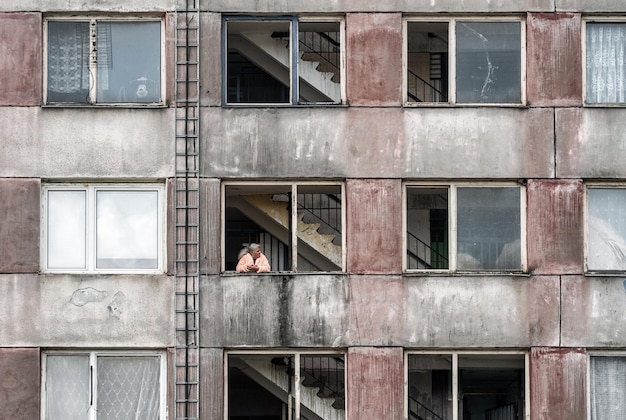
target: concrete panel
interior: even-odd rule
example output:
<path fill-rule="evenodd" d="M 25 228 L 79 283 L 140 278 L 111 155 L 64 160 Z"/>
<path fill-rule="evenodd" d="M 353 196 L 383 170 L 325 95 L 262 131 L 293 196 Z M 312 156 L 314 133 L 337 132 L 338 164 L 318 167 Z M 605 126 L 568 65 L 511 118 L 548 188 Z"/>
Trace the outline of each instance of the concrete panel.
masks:
<path fill-rule="evenodd" d="M 124 13 L 174 10 L 175 0 L 135 0 L 131 3 L 126 0 L 20 0 L 15 2 L 5 1 L 0 3 L 0 12 L 23 11 L 58 12 L 80 11 L 101 12 L 120 12 Z"/>
<path fill-rule="evenodd" d="M 530 374 L 531 390 L 531 409 L 530 418 L 534 420 L 587 420 L 586 397 L 586 373 L 587 359 L 584 349 L 572 348 L 533 348 L 531 352 Z"/>
<path fill-rule="evenodd" d="M 2 218 L 0 225 L 0 273 L 35 273 L 39 271 L 40 200 L 40 181 L 36 179 L 30 179 L 0 178 L 0 214 Z"/>
<path fill-rule="evenodd" d="M 408 347 L 510 347 L 551 346 L 559 344 L 559 277 L 473 277 L 429 278 L 415 277 L 407 279 L 405 333 L 403 346 Z M 390 301 L 390 305 L 399 305 Z"/>
<path fill-rule="evenodd" d="M 354 106 L 400 106 L 402 99 L 403 72 L 402 57 L 402 15 L 398 13 L 359 13 L 346 15 L 346 81 L 347 101 Z"/>
<path fill-rule="evenodd" d="M 397 420 L 404 419 L 404 368 L 402 348 L 349 348 L 347 358 L 347 386 L 346 411 L 348 415 L 346 420 L 374 419 Z"/>
<path fill-rule="evenodd" d="M 41 29 L 42 25 L 41 15 L 32 13 L 9 13 L 0 15 L 0 66 L 0 105 L 29 106 L 41 104 L 42 57 L 41 53 L 42 47 Z"/>
<path fill-rule="evenodd" d="M 369 273 L 401 273 L 403 249 L 402 244 L 402 188 L 400 180 L 359 180 L 349 179 L 346 184 L 347 222 L 346 230 L 347 244 L 347 272 L 360 274 Z"/>
<path fill-rule="evenodd" d="M 0 137 L 5 147 L 0 155 L 0 176 L 18 177 L 73 178 L 87 179 L 92 177 L 107 178 L 163 178 L 173 174 L 174 163 L 173 130 L 174 110 L 165 108 L 153 109 L 103 109 L 0 107 Z"/>
<path fill-rule="evenodd" d="M 221 28 L 222 22 L 220 13 L 201 13 L 201 29 L 202 45 L 200 59 L 200 80 L 202 81 L 200 94 L 201 106 L 216 106 L 221 104 L 222 88 L 222 60 L 221 53 L 222 41 Z"/>
<path fill-rule="evenodd" d="M 588 12 L 626 12 L 626 6 L 622 1 L 608 0 L 554 0 L 556 7 L 556 11 L 561 11 Z"/>
<path fill-rule="evenodd" d="M 224 354 L 222 349 L 200 348 L 200 365 L 201 377 L 200 388 L 201 392 L 199 405 L 200 409 L 200 419 L 206 420 L 223 419 L 224 415 Z"/>
<path fill-rule="evenodd" d="M 527 95 L 528 103 L 533 106 L 570 106 L 582 104 L 582 67 L 581 18 L 580 14 L 530 13 L 527 19 Z"/>
<path fill-rule="evenodd" d="M 202 210 L 202 216 L 200 222 L 200 238 L 202 239 L 200 249 L 200 272 L 204 274 L 218 274 L 221 270 L 221 228 L 222 224 L 221 205 L 221 185 L 219 179 L 202 179 L 200 182 L 200 207 Z"/>
<path fill-rule="evenodd" d="M 399 11 L 421 13 L 454 12 L 458 13 L 479 12 L 523 12 L 528 10 L 533 11 L 554 11 L 555 0 L 500 0 L 496 1 L 474 0 L 453 1 L 445 0 L 416 1 L 412 0 L 389 0 L 384 2 L 368 0 L 335 0 L 318 3 L 305 0 L 242 0 L 234 3 L 228 0 L 213 0 L 209 7 L 211 11 L 224 11 L 232 13 L 329 13 L 344 12 L 395 12 Z"/>
<path fill-rule="evenodd" d="M 626 313 L 626 282 L 624 277 L 602 277 L 564 276 L 562 280 L 562 345 L 569 347 L 593 347 L 597 348 L 620 347 L 626 347 L 626 326 L 624 322 L 624 313 Z"/>
<path fill-rule="evenodd" d="M 202 116 L 202 171 L 205 176 L 255 178 L 259 177 L 278 178 L 325 177 L 368 178 L 554 178 L 554 110 L 547 108 L 411 108 L 353 108 L 294 108 L 234 109 L 204 108 Z"/>
<path fill-rule="evenodd" d="M 556 110 L 556 146 L 557 178 L 598 178 L 617 179 L 626 178 L 626 167 L 624 163 L 626 156 L 626 112 L 626 108 L 566 108 Z"/>
<path fill-rule="evenodd" d="M 31 420 L 40 418 L 40 380 L 41 374 L 39 349 L 33 348 L 18 348 L 12 349 L 0 348 L 0 407 L 2 407 L 1 418 L 16 420 Z"/>
<path fill-rule="evenodd" d="M 530 272 L 537 274 L 575 274 L 583 272 L 584 254 L 584 228 L 583 224 L 584 200 L 584 188 L 581 180 L 530 180 L 527 189 L 527 227 L 528 267 Z"/>
<path fill-rule="evenodd" d="M 167 347 L 173 340 L 173 280 L 166 276 L 132 276 L 118 275 L 114 276 L 40 275 L 0 275 L 0 329 L 0 342 L 4 345 L 30 347 L 104 347 L 108 348 L 131 347 Z"/>

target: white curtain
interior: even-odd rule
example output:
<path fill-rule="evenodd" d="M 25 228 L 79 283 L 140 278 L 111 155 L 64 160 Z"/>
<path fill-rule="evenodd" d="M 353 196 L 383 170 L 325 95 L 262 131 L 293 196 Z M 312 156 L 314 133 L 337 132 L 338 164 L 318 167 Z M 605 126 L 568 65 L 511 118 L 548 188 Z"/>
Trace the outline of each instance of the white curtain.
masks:
<path fill-rule="evenodd" d="M 48 66 L 47 70 L 48 80 L 48 91 L 67 94 L 89 89 L 89 27 L 87 22 L 49 22 L 48 39 Z"/>
<path fill-rule="evenodd" d="M 586 69 L 587 73 L 586 82 L 586 100 L 590 103 L 621 103 L 626 102 L 626 71 L 625 66 L 626 44 L 626 24 L 618 23 L 590 23 L 586 25 L 587 32 L 586 51 L 587 57 Z"/>
<path fill-rule="evenodd" d="M 591 420 L 626 420 L 626 357 L 591 357 Z"/>
<path fill-rule="evenodd" d="M 89 355 L 83 355 L 61 356 L 47 356 L 46 361 L 46 420 L 83 420 L 88 418 L 88 411 L 90 407 L 90 388 Z"/>

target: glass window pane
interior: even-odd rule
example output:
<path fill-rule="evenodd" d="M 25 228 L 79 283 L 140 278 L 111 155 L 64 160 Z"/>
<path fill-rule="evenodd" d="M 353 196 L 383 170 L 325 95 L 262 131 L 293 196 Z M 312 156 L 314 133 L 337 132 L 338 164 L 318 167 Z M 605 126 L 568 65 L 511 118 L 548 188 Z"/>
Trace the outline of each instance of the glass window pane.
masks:
<path fill-rule="evenodd" d="M 311 186 L 298 186 L 297 203 L 298 210 L 297 229 L 296 233 L 298 238 L 298 271 L 340 271 L 342 267 L 342 228 L 341 224 L 342 208 L 341 185 L 327 185 Z"/>
<path fill-rule="evenodd" d="M 452 418 L 452 355 L 409 355 L 408 362 L 408 406 L 410 419 L 439 420 Z"/>
<path fill-rule="evenodd" d="M 448 188 L 429 188 L 421 187 L 419 188 L 407 188 L 407 269 L 449 269 L 448 260 Z"/>
<path fill-rule="evenodd" d="M 89 99 L 89 22 L 62 22 L 48 21 L 47 57 L 47 102 L 74 102 L 87 103 Z"/>
<path fill-rule="evenodd" d="M 587 240 L 588 256 L 588 267 L 592 270 L 626 270 L 626 189 L 600 188 L 593 188 L 588 190 L 588 211 L 587 224 L 588 236 Z"/>
<path fill-rule="evenodd" d="M 469 187 L 457 188 L 457 267 L 462 270 L 521 270 L 521 249 L 520 190 L 516 187 L 491 187 L 487 188 Z"/>
<path fill-rule="evenodd" d="M 161 96 L 161 22 L 98 22 L 97 31 L 97 102 L 119 103 L 124 102 L 161 102 Z"/>
<path fill-rule="evenodd" d="M 521 103 L 521 24 L 517 22 L 481 22 L 459 21 L 456 26 L 456 46 L 457 50 L 456 77 L 457 103 Z"/>
<path fill-rule="evenodd" d="M 626 420 L 626 359 L 623 357 L 591 357 L 591 364 L 590 382 L 591 392 L 591 420 Z"/>
<path fill-rule="evenodd" d="M 64 191 L 50 190 L 48 194 L 47 207 L 47 268 L 56 269 L 63 268 L 78 269 L 86 267 L 86 192 L 81 190 L 75 191 Z"/>
<path fill-rule="evenodd" d="M 300 102 L 328 102 L 337 103 L 341 101 L 340 58 L 340 26 L 338 22 L 301 22 L 299 26 L 299 52 L 298 67 Z"/>
<path fill-rule="evenodd" d="M 96 265 L 98 269 L 109 268 L 158 269 L 158 246 L 159 236 L 158 213 L 158 191 L 111 191 L 99 190 L 96 194 Z"/>
<path fill-rule="evenodd" d="M 88 411 L 90 407 L 90 381 L 89 356 L 85 355 L 57 356 L 46 356 L 46 420 L 84 420 L 88 418 Z"/>
<path fill-rule="evenodd" d="M 626 23 L 587 23 L 586 28 L 586 102 L 591 103 L 626 103 Z"/>
<path fill-rule="evenodd" d="M 227 103 L 291 103 L 290 93 L 291 79 L 290 69 L 291 57 L 289 45 L 291 25 L 289 21 L 227 21 Z"/>
<path fill-rule="evenodd" d="M 99 420 L 116 419 L 143 419 L 158 420 L 160 415 L 160 358 L 156 356 L 144 356 L 114 357 L 105 356 L 98 357 L 97 368 L 97 414 Z"/>
<path fill-rule="evenodd" d="M 407 66 L 407 97 L 409 102 L 448 102 L 448 22 L 407 22 L 408 37 Z"/>

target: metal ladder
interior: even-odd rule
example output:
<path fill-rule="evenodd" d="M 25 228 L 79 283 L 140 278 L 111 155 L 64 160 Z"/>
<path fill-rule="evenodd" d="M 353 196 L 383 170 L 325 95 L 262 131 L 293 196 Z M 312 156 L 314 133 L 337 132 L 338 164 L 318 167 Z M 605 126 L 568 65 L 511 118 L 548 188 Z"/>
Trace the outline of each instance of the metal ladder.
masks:
<path fill-rule="evenodd" d="M 175 420 L 199 419 L 199 386 L 200 382 L 199 353 L 199 224 L 200 220 L 199 203 L 199 70 L 199 0 L 177 0 L 175 15 L 175 75 L 174 98 L 175 124 L 175 170 L 174 187 L 175 217 L 175 265 L 174 269 L 175 285 L 174 390 L 174 416 Z"/>

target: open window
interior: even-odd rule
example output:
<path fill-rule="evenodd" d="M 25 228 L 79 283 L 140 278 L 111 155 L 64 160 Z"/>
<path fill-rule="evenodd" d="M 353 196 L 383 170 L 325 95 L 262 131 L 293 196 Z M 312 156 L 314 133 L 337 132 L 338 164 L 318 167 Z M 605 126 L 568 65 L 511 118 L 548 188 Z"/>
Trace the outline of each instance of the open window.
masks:
<path fill-rule="evenodd" d="M 626 271 L 626 211 L 626 188 L 612 187 L 590 186 L 587 190 L 586 240 L 587 260 L 587 270 L 598 272 L 621 272 Z"/>
<path fill-rule="evenodd" d="M 227 183 L 223 184 L 224 196 L 224 271 L 235 270 L 239 251 L 252 243 L 260 244 L 263 254 L 268 258 L 272 272 L 289 271 L 343 271 L 343 228 L 344 222 L 343 185 L 338 183 Z"/>
<path fill-rule="evenodd" d="M 50 18 L 45 21 L 46 46 L 45 61 L 45 104 L 108 104 L 163 104 L 162 54 L 163 48 L 162 34 L 163 24 L 161 19 L 86 17 L 71 18 Z"/>
<path fill-rule="evenodd" d="M 585 32 L 585 81 L 586 85 L 585 94 L 585 104 L 613 104 L 626 105 L 626 42 L 626 21 L 612 21 L 598 18 L 584 22 Z"/>
<path fill-rule="evenodd" d="M 294 17 L 254 17 L 235 16 L 224 18 L 223 25 L 223 104 L 300 104 L 315 103 L 338 104 L 342 103 L 342 21 L 335 19 L 306 19 Z"/>
<path fill-rule="evenodd" d="M 89 420 L 120 418 L 129 419 L 134 418 L 166 420 L 166 378 L 165 359 L 161 353 L 149 352 L 77 352 L 45 352 L 43 358 L 43 379 L 42 418 L 50 420 L 84 419 Z"/>
<path fill-rule="evenodd" d="M 530 418 L 526 396 L 528 388 L 527 371 L 527 355 L 520 353 L 408 353 L 407 358 L 407 404 L 409 420 L 471 420 L 475 419 L 496 420 L 524 420 Z"/>
<path fill-rule="evenodd" d="M 462 185 L 415 185 L 407 184 L 405 189 L 406 199 L 406 209 L 405 264 L 406 270 L 477 271 L 497 271 L 516 272 L 525 270 L 523 247 L 523 215 L 522 211 L 525 207 L 524 190 L 520 186 L 504 185 L 492 186 Z"/>
<path fill-rule="evenodd" d="M 461 104 L 521 104 L 524 100 L 524 89 L 523 78 L 525 37 L 523 24 L 519 19 L 485 20 L 474 20 L 462 18 L 445 20 L 426 20 L 410 19 L 406 21 L 406 73 L 405 101 L 410 104 L 431 104 L 438 103 Z"/>
<path fill-rule="evenodd" d="M 626 354 L 615 352 L 605 352 L 590 354 L 589 371 L 589 398 L 590 420 L 611 420 L 623 418 L 626 411 Z"/>
<path fill-rule="evenodd" d="M 225 419 L 232 420 L 256 419 L 273 420 L 345 420 L 345 358 L 343 354 L 299 353 L 277 354 L 228 354 L 227 414 Z"/>
<path fill-rule="evenodd" d="M 51 184 L 43 186 L 42 238 L 42 262 L 44 271 L 53 272 L 160 273 L 163 269 L 162 245 L 163 231 L 163 189 L 161 185 L 155 184 Z"/>

